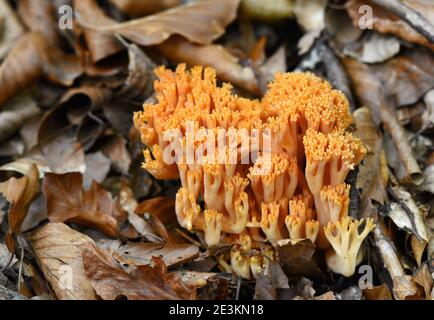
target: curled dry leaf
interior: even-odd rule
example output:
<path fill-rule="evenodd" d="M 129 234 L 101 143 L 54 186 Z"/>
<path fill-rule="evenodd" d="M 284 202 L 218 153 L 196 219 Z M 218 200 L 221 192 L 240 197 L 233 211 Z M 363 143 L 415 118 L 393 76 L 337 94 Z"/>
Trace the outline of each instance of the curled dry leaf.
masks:
<path fill-rule="evenodd" d="M 145 16 L 145 15 L 154 13 L 177 6 L 183 1 L 179 0 L 144 0 L 146 1 L 140 0 L 110 0 L 119 10 L 126 14 L 130 16 L 137 17 Z"/>
<path fill-rule="evenodd" d="M 414 277 L 414 281 L 423 288 L 424 292 L 424 296 L 426 300 L 432 300 L 431 291 L 432 293 L 433 285 L 433 277 L 431 273 L 427 264 L 423 264 L 417 271 Z"/>
<path fill-rule="evenodd" d="M 17 97 L 8 102 L 0 113 L 0 141 L 5 140 L 17 131 L 29 120 L 40 113 L 40 110 L 37 105 L 33 98 L 30 95 L 26 94 Z"/>
<path fill-rule="evenodd" d="M 2 21 L 0 24 L 0 60 L 4 59 L 3 58 L 14 45 L 16 40 L 24 34 L 25 30 L 20 21 L 17 17 L 15 13 L 10 6 L 8 0 L 0 0 L 0 16 Z"/>
<path fill-rule="evenodd" d="M 98 151 L 98 152 L 86 154 L 85 158 L 86 166 L 86 170 L 83 175 L 83 184 L 85 188 L 89 188 L 93 180 L 98 183 L 102 183 L 107 176 L 110 170 L 111 162 L 102 152 Z"/>
<path fill-rule="evenodd" d="M 238 58 L 233 55 L 221 45 L 206 45 L 202 46 L 191 43 L 179 37 L 173 37 L 157 47 L 167 57 L 176 62 L 184 62 L 191 66 L 200 65 L 212 67 L 216 70 L 218 76 L 221 80 L 229 82 L 255 94 L 259 94 L 260 92 L 257 79 L 252 68 L 241 64 Z"/>
<path fill-rule="evenodd" d="M 107 137 L 103 140 L 100 150 L 104 155 L 110 159 L 113 165 L 114 169 L 124 175 L 127 175 L 130 166 L 132 161 L 131 156 L 127 148 L 127 144 L 128 142 L 123 136 L 119 135 L 115 135 Z"/>
<path fill-rule="evenodd" d="M 175 274 L 168 273 L 164 264 L 161 259 L 153 259 L 154 266 L 142 266 L 138 267 L 129 273 L 119 267 L 108 254 L 97 248 L 87 245 L 84 250 L 83 255 L 83 263 L 86 274 L 97 294 L 104 300 L 114 300 L 121 297 L 126 297 L 130 300 L 169 300 L 194 299 L 196 295 L 195 289 L 188 288 Z"/>
<path fill-rule="evenodd" d="M 185 270 L 181 270 L 177 271 L 174 271 L 174 275 L 175 274 L 180 278 L 183 283 L 189 287 L 193 287 L 200 288 L 204 287 L 208 284 L 210 279 L 212 280 L 213 277 L 217 277 L 218 275 L 217 273 L 205 272 L 201 272 Z"/>
<path fill-rule="evenodd" d="M 377 63 L 385 61 L 395 56 L 400 50 L 400 42 L 395 37 L 387 36 L 381 34 L 375 33 L 370 33 L 368 37 L 363 42 L 363 49 L 362 53 L 361 60 L 366 63 Z"/>
<path fill-rule="evenodd" d="M 8 232 L 5 240 L 10 252 L 14 252 L 15 246 L 15 236 L 19 234 L 21 230 L 21 226 L 25 219 L 31 202 L 35 199 L 40 190 L 39 177 L 39 173 L 36 166 L 33 163 L 28 169 L 25 176 L 18 179 L 13 177 L 7 181 L 0 184 L 0 194 L 3 194 L 7 201 L 11 203 L 8 214 L 9 226 Z"/>
<path fill-rule="evenodd" d="M 116 202 L 112 198 L 111 194 L 100 185 L 94 181 L 88 190 L 83 190 L 83 178 L 80 173 L 72 172 L 74 173 L 59 174 L 47 173 L 43 182 L 43 191 L 46 197 L 48 218 L 52 222 L 60 222 L 69 221 L 95 228 L 111 237 L 116 237 L 118 234 L 118 222 L 115 218 L 123 215 Z"/>
<path fill-rule="evenodd" d="M 209 44 L 223 34 L 227 25 L 233 21 L 236 17 L 237 10 L 240 0 L 205 0 L 187 4 L 150 16 L 121 23 L 117 23 L 108 17 L 102 17 L 100 13 L 97 15 L 98 19 L 95 19 L 93 12 L 85 12 L 83 8 L 78 9 L 79 17 L 83 15 L 89 15 L 89 19 L 85 21 L 79 19 L 80 23 L 86 28 L 105 33 L 115 35 L 120 35 L 142 46 L 147 46 L 159 44 L 166 40 L 173 35 L 179 35 L 195 43 L 202 44 Z M 81 2 L 91 6 L 96 5 L 96 0 L 80 0 L 75 2 L 77 4 Z"/>
<path fill-rule="evenodd" d="M 434 49 L 434 45 L 426 38 L 415 30 L 407 23 L 394 14 L 387 10 L 370 2 L 369 3 L 372 9 L 373 16 L 372 25 L 375 30 L 381 33 L 391 33 L 407 41 L 422 45 L 432 49 Z M 366 1 L 358 0 L 351 0 L 346 2 L 346 8 L 350 16 L 355 27 L 358 27 L 360 20 L 365 13 L 363 10 L 359 11 L 360 6 L 366 5 Z M 430 14 L 425 17 L 432 23 L 434 22 L 434 15 L 430 13 L 432 10 L 432 5 L 429 0 L 426 1 L 422 0 L 414 0 L 412 1 L 406 1 L 407 5 L 416 7 L 413 3 L 419 3 L 419 13 L 423 15 Z"/>
<path fill-rule="evenodd" d="M 74 230 L 62 223 L 49 223 L 36 231 L 29 239 L 46 279 L 50 284 L 56 294 L 57 298 L 61 300 L 96 300 L 97 298 L 90 282 L 86 277 L 83 266 L 82 253 L 81 245 L 85 243 L 94 244 L 93 240 L 89 237 Z"/>

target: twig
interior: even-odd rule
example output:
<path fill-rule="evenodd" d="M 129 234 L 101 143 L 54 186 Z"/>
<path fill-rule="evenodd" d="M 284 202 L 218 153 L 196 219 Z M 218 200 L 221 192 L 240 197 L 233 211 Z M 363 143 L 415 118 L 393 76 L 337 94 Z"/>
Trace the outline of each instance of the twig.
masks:
<path fill-rule="evenodd" d="M 372 0 L 370 1 L 390 11 L 404 20 L 417 31 L 424 36 L 431 42 L 434 43 L 434 27 L 421 15 L 417 12 L 411 8 L 407 6 L 400 1 L 396 0 Z"/>

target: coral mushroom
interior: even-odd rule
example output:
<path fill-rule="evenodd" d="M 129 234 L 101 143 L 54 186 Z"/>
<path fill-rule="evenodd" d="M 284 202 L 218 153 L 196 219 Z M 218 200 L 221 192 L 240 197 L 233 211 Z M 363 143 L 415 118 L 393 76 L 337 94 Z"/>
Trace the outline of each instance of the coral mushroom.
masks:
<path fill-rule="evenodd" d="M 158 80 L 154 82 L 157 103 L 144 105 L 143 111 L 134 114 L 134 124 L 147 148 L 144 152 L 145 159 L 143 167 L 158 179 L 180 179 L 182 186 L 176 196 L 176 215 L 181 226 L 191 231 L 202 232 L 207 246 L 226 244 L 233 245 L 229 255 L 218 257 L 221 267 L 245 278 L 256 277 L 266 269 L 268 258 L 259 252 L 272 252 L 270 244 L 274 246 L 282 239 L 309 239 L 321 249 L 330 249 L 327 253 L 327 263 L 333 271 L 349 276 L 354 268 L 361 243 L 372 228 L 372 221 L 368 221 L 363 232 L 359 235 L 355 229 L 361 223 L 348 220 L 349 186 L 344 184 L 348 172 L 360 163 L 367 151 L 360 142 L 347 130 L 352 120 L 347 99 L 340 91 L 334 90 L 328 82 L 310 73 L 293 73 L 277 74 L 262 100 L 251 100 L 234 95 L 230 84 L 218 85 L 214 69 L 198 67 L 188 70 L 180 64 L 174 72 L 163 67 L 156 69 Z"/>

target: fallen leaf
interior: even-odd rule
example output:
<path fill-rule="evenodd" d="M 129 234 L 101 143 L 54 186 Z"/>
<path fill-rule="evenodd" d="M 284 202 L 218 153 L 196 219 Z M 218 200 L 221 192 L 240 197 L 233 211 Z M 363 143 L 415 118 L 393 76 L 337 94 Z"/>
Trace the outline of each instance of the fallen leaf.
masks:
<path fill-rule="evenodd" d="M 52 222 L 62 222 L 69 221 L 95 228 L 111 237 L 116 237 L 118 233 L 118 223 L 115 217 L 120 215 L 118 206 L 112 198 L 111 194 L 100 185 L 94 181 L 88 190 L 83 190 L 83 176 L 79 173 L 74 172 L 72 173 L 60 174 L 46 173 L 43 183 L 43 191 L 46 197 L 48 218 Z"/>
<path fill-rule="evenodd" d="M 410 193 L 401 187 L 397 186 L 395 187 L 391 187 L 390 191 L 395 201 L 390 203 L 388 212 L 386 213 L 393 221 L 398 227 L 410 233 L 415 235 L 419 241 L 423 241 L 426 243 L 428 240 L 428 235 L 425 224 L 423 215 L 413 199 Z"/>
<path fill-rule="evenodd" d="M 396 38 L 375 33 L 370 33 L 368 37 L 363 42 L 363 46 L 361 60 L 366 63 L 376 63 L 383 62 L 393 57 L 400 52 L 400 42 Z"/>
<path fill-rule="evenodd" d="M 380 285 L 375 287 L 363 289 L 363 296 L 368 300 L 392 300 L 392 296 L 390 291 L 387 285 L 383 283 L 383 284 Z"/>
<path fill-rule="evenodd" d="M 414 277 L 414 281 L 423 288 L 426 300 L 432 300 L 431 292 L 433 288 L 433 278 L 432 274 L 431 274 L 427 264 L 423 264 L 417 271 Z"/>
<path fill-rule="evenodd" d="M 207 283 L 200 294 L 199 297 L 200 300 L 226 300 L 229 295 L 229 280 L 221 275 L 217 275 L 207 278 Z"/>
<path fill-rule="evenodd" d="M 30 238 L 31 244 L 45 276 L 56 294 L 57 298 L 61 300 L 96 300 L 97 298 L 90 282 L 87 278 L 83 266 L 82 252 L 81 245 L 85 243 L 94 243 L 91 238 L 76 231 L 61 223 L 49 223 L 36 231 Z"/>
<path fill-rule="evenodd" d="M 243 14 L 253 19 L 271 22 L 288 18 L 293 16 L 294 12 L 294 7 L 293 0 L 274 0 L 273 2 L 257 0 L 244 0 L 241 2 L 240 9 Z"/>
<path fill-rule="evenodd" d="M 174 275 L 175 273 L 180 279 L 183 283 L 189 287 L 203 288 L 204 287 L 209 283 L 209 279 L 215 278 L 215 277 L 219 275 L 217 273 L 205 272 L 201 272 L 185 270 L 181 270 L 177 271 L 174 271 Z"/>
<path fill-rule="evenodd" d="M 418 190 L 430 192 L 432 194 L 434 194 L 434 164 L 430 164 L 432 165 L 427 166 L 424 171 L 424 175 L 425 179 L 423 183 L 415 188 Z"/>
<path fill-rule="evenodd" d="M 58 28 L 57 14 L 53 3 L 49 0 L 42 0 L 37 2 L 30 0 L 20 0 L 17 7 L 20 18 L 28 29 L 32 31 L 39 32 L 51 45 L 56 46 L 61 44 L 60 34 L 57 32 Z"/>
<path fill-rule="evenodd" d="M 22 125 L 32 118 L 40 113 L 40 110 L 37 105 L 33 98 L 30 95 L 26 94 L 25 95 L 21 95 L 9 101 L 4 107 L 0 114 L 0 141 L 2 141 L 10 136 L 20 129 Z"/>
<path fill-rule="evenodd" d="M 0 0 L 0 17 L 4 19 L 1 24 L 0 31 L 1 38 L 0 39 L 0 60 L 4 59 L 3 58 L 13 46 L 16 40 L 20 38 L 24 34 L 25 30 L 20 21 L 17 17 L 15 13 L 10 6 L 7 0 Z"/>
<path fill-rule="evenodd" d="M 388 96 L 393 100 L 394 104 L 398 107 L 415 103 L 434 87 L 434 61 L 432 54 L 421 51 L 407 50 L 398 56 L 388 61 L 384 64 L 380 64 L 371 66 L 372 70 L 380 80 Z"/>
<path fill-rule="evenodd" d="M 258 81 L 262 92 L 266 92 L 268 83 L 273 80 L 275 74 L 281 72 L 279 73 L 283 73 L 287 71 L 286 58 L 286 51 L 284 46 L 282 46 L 259 67 L 260 72 L 260 76 L 258 77 Z"/>
<path fill-rule="evenodd" d="M 33 84 L 38 79 L 43 75 L 49 79 L 58 83 L 66 85 L 71 85 L 74 80 L 83 73 L 81 63 L 76 56 L 66 55 L 57 48 L 49 46 L 45 39 L 38 32 L 31 32 L 21 37 L 16 43 L 14 47 L 9 53 L 0 67 L 0 85 L 3 89 L 0 93 L 0 106 L 19 92 Z"/>
<path fill-rule="evenodd" d="M 113 135 L 104 138 L 99 149 L 103 154 L 111 160 L 114 169 L 123 175 L 127 175 L 132 161 L 130 154 L 127 148 L 128 141 L 123 137 L 119 135 Z"/>
<path fill-rule="evenodd" d="M 124 51 L 124 48 L 116 38 L 109 34 L 105 34 L 91 30 L 88 28 L 84 28 L 83 33 L 86 44 L 90 54 L 90 59 L 92 63 L 97 63 L 102 64 L 122 51 Z M 106 22 L 107 18 L 104 13 L 98 5 L 96 1 L 92 0 L 75 0 L 73 2 L 75 11 L 79 18 L 78 22 L 83 28 L 83 24 L 98 24 Z M 109 68 L 111 73 L 114 68 Z"/>
<path fill-rule="evenodd" d="M 15 236 L 21 233 L 21 226 L 28 212 L 29 207 L 31 203 L 35 198 L 39 192 L 40 188 L 39 179 L 39 173 L 35 165 L 31 165 L 26 175 L 18 179 L 13 177 L 7 181 L 0 184 L 0 191 L 11 204 L 8 214 L 9 227 L 5 241 L 10 252 L 14 252 L 15 246 Z"/>
<path fill-rule="evenodd" d="M 416 261 L 418 266 L 420 266 L 422 261 L 422 257 L 424 253 L 427 246 L 427 241 L 420 241 L 415 235 L 411 235 L 410 238 L 410 242 L 412 249 L 413 255 Z"/>
<path fill-rule="evenodd" d="M 355 186 L 361 191 L 361 207 L 359 212 L 363 213 L 363 217 L 372 217 L 377 215 L 377 209 L 372 202 L 374 200 L 382 205 L 387 197 L 386 189 L 387 181 L 387 166 L 382 159 L 384 156 L 382 152 L 383 142 L 380 133 L 375 126 L 373 120 L 370 110 L 366 106 L 356 110 L 353 114 L 356 125 L 356 130 L 353 134 L 362 141 L 368 152 L 367 156 L 363 160 L 359 168 L 358 178 Z"/>
<path fill-rule="evenodd" d="M 83 253 L 83 261 L 86 274 L 97 294 L 104 300 L 114 300 L 121 297 L 126 297 L 130 300 L 176 300 L 195 299 L 196 296 L 195 289 L 190 289 L 180 280 L 176 274 L 168 273 L 164 264 L 161 259 L 154 259 L 154 267 L 142 266 L 137 268 L 130 273 L 128 273 L 116 265 L 113 260 L 106 253 L 99 249 L 87 246 Z"/>
<path fill-rule="evenodd" d="M 181 0 L 148 0 L 144 1 L 140 0 L 110 0 L 118 9 L 124 13 L 134 17 L 140 17 L 145 15 L 154 13 L 177 6 L 181 3 Z"/>
<path fill-rule="evenodd" d="M 98 183 L 102 183 L 107 176 L 110 170 L 111 162 L 102 152 L 98 151 L 98 152 L 88 154 L 85 156 L 86 166 L 86 170 L 83 175 L 83 184 L 84 188 L 89 188 L 93 180 Z"/>
<path fill-rule="evenodd" d="M 360 7 L 368 3 L 372 10 L 373 17 L 372 22 L 373 28 L 380 33 L 391 33 L 407 41 L 422 45 L 434 49 L 434 45 L 429 42 L 424 36 L 420 34 L 404 21 L 392 13 L 368 1 L 356 0 L 351 0 L 346 2 L 345 6 L 350 16 L 355 27 L 359 27 L 359 21 L 366 12 L 362 10 L 358 11 Z M 419 13 L 423 16 L 432 11 L 431 9 L 429 1 L 417 0 L 405 1 L 405 3 L 409 6 L 417 7 L 413 4 L 418 3 Z M 432 23 L 434 22 L 434 16 L 430 15 L 428 20 Z"/>
<path fill-rule="evenodd" d="M 216 70 L 217 75 L 221 80 L 232 83 L 242 88 L 255 94 L 259 94 L 260 92 L 255 74 L 252 68 L 248 66 L 243 66 L 240 62 L 238 58 L 233 55 L 221 45 L 197 45 L 189 42 L 179 37 L 173 37 L 157 47 L 167 57 L 176 62 L 183 62 L 191 66 L 200 65 L 212 67 Z"/>
<path fill-rule="evenodd" d="M 280 263 L 285 273 L 288 277 L 292 277 L 303 276 L 310 278 L 318 278 L 322 277 L 322 271 L 314 260 L 315 246 L 310 240 L 303 240 L 295 243 L 279 244 L 277 248 Z"/>
<path fill-rule="evenodd" d="M 80 21 L 83 27 L 108 34 L 118 34 L 142 46 L 147 46 L 159 44 L 166 40 L 173 35 L 179 35 L 195 43 L 202 44 L 209 44 L 223 34 L 226 26 L 235 19 L 237 10 L 240 0 L 206 0 L 198 2 L 190 3 L 150 16 L 121 23 L 117 23 L 107 17 L 101 17 L 102 14 L 98 14 L 96 19 L 91 15 L 88 21 Z M 79 16 L 92 14 L 91 12 L 86 13 L 81 6 L 77 8 Z M 75 3 L 81 2 L 94 5 L 96 0 L 82 0 Z"/>
<path fill-rule="evenodd" d="M 294 9 L 294 13 L 297 20 L 298 24 L 300 24 L 306 32 L 321 31 L 325 26 L 325 13 L 327 4 L 327 0 L 315 0 L 307 2 L 302 0 L 295 0 Z"/>

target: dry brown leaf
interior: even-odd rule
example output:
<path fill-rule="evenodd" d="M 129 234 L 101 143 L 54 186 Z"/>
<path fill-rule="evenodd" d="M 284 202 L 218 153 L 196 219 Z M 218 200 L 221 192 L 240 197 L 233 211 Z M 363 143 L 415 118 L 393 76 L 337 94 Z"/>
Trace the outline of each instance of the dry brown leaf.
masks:
<path fill-rule="evenodd" d="M 87 47 L 89 49 L 90 57 L 93 63 L 102 63 L 102 61 L 111 57 L 124 50 L 124 48 L 115 37 L 111 35 L 84 28 L 83 32 Z M 92 0 L 74 0 L 74 8 L 79 18 L 79 21 L 85 24 L 95 24 L 106 23 L 107 20 L 111 21 L 104 13 L 98 5 L 96 1 Z M 75 32 L 79 33 L 81 30 Z"/>
<path fill-rule="evenodd" d="M 368 0 L 368 2 L 372 9 L 373 15 L 373 28 L 380 33 L 391 33 L 407 41 L 425 46 L 434 50 L 434 44 L 430 43 L 425 37 L 416 31 L 404 21 L 391 12 L 371 3 Z M 359 8 L 367 3 L 367 1 L 357 0 L 351 0 L 346 3 L 346 8 L 350 16 L 355 27 L 359 26 L 359 19 L 366 13 L 363 11 L 359 12 Z M 428 1 L 414 0 L 408 1 L 404 1 L 408 6 L 418 10 L 420 14 L 424 16 L 432 23 L 434 23 L 434 15 L 430 14 L 432 6 Z"/>
<path fill-rule="evenodd" d="M 434 62 L 433 55 L 419 50 L 413 50 L 404 52 L 395 58 L 391 59 L 385 63 L 371 66 L 373 71 L 383 84 L 388 96 L 392 98 L 397 107 L 414 104 L 419 100 L 430 90 L 434 87 Z"/>
<path fill-rule="evenodd" d="M 98 229 L 109 236 L 114 237 L 118 236 L 118 222 L 116 218 L 122 215 L 116 201 L 113 200 L 111 194 L 96 182 L 93 182 L 89 189 L 85 191 L 83 188 L 83 176 L 79 173 L 74 172 L 72 173 L 60 174 L 46 173 L 43 185 L 43 190 L 46 197 L 48 218 L 52 222 L 61 222 L 68 221 L 73 222 Z"/>
<path fill-rule="evenodd" d="M 31 243 L 46 279 L 50 284 L 56 294 L 57 298 L 61 300 L 96 300 L 97 298 L 91 284 L 87 278 L 83 269 L 82 250 L 80 246 L 85 243 L 94 244 L 93 240 L 87 236 L 76 231 L 61 223 L 49 223 L 36 231 L 30 238 Z"/>
<path fill-rule="evenodd" d="M 240 8 L 244 14 L 250 18 L 259 20 L 270 21 L 270 22 L 287 18 L 292 17 L 294 9 L 293 0 L 276 0 L 272 1 L 252 0 L 243 0 L 241 4 Z"/>
<path fill-rule="evenodd" d="M 279 244 L 277 250 L 279 258 L 280 263 L 285 273 L 289 277 L 293 277 L 304 276 L 310 278 L 310 279 L 319 278 L 323 275 L 321 270 L 315 261 L 314 257 L 315 249 L 315 245 L 309 240 L 303 240 L 295 243 L 290 242 L 285 244 Z"/>
<path fill-rule="evenodd" d="M 121 23 L 116 22 L 100 13 L 95 17 L 93 12 L 85 12 L 82 7 L 76 7 L 80 16 L 89 15 L 90 17 L 84 21 L 79 19 L 83 27 L 113 35 L 120 35 L 140 45 L 147 46 L 159 44 L 166 40 L 173 35 L 179 35 L 195 43 L 202 44 L 209 44 L 223 34 L 227 25 L 233 21 L 236 17 L 237 10 L 240 0 L 204 0 L 187 4 L 150 16 Z M 80 0 L 75 3 L 87 3 L 87 6 L 95 6 L 96 0 Z"/>
<path fill-rule="evenodd" d="M 196 297 L 195 289 L 188 288 L 178 277 L 177 275 L 168 273 L 164 264 L 161 259 L 154 259 L 153 263 L 154 267 L 146 266 L 141 266 L 129 273 L 120 268 L 108 254 L 99 249 L 93 248 L 87 245 L 83 255 L 84 268 L 87 276 L 91 282 L 93 287 L 99 296 L 105 300 L 114 300 L 121 297 L 126 297 L 130 300 L 170 300 L 193 299 Z"/>
<path fill-rule="evenodd" d="M 413 255 L 416 261 L 418 266 L 420 266 L 422 261 L 422 257 L 425 250 L 427 246 L 427 241 L 420 241 L 415 235 L 411 235 L 410 238 L 410 242 L 412 249 Z"/>
<path fill-rule="evenodd" d="M 432 299 L 431 293 L 433 288 L 433 277 L 431 273 L 427 264 L 423 264 L 417 271 L 414 277 L 414 281 L 423 288 L 424 291 L 425 299 L 430 300 Z"/>
<path fill-rule="evenodd" d="M 21 178 L 12 178 L 5 182 L 0 184 L 0 191 L 11 204 L 8 214 L 9 218 L 9 229 L 6 238 L 6 243 L 10 252 L 14 252 L 15 246 L 15 236 L 19 234 L 21 230 L 21 226 L 25 219 L 31 202 L 35 199 L 40 190 L 39 173 L 36 166 L 33 163 L 29 168 L 25 175 Z"/>
<path fill-rule="evenodd" d="M 30 86 L 40 77 L 44 75 L 51 80 L 66 85 L 70 85 L 83 72 L 81 64 L 77 57 L 65 54 L 55 47 L 50 47 L 43 36 L 35 32 L 31 32 L 21 37 L 17 42 L 15 46 L 10 52 L 0 67 L 0 86 L 2 89 L 0 92 L 0 107 L 9 99 L 22 90 Z"/>
<path fill-rule="evenodd" d="M 395 113 L 386 99 L 384 89 L 381 82 L 373 71 L 369 66 L 351 58 L 344 58 L 343 61 L 346 69 L 352 81 L 354 89 L 361 102 L 370 109 L 373 114 L 374 121 L 381 121 L 385 129 L 392 139 L 399 158 L 402 169 L 396 170 L 396 174 L 400 174 L 398 177 L 401 183 L 411 183 L 418 185 L 422 183 L 424 178 L 419 166 L 413 154 L 406 131 L 399 122 Z"/>
<path fill-rule="evenodd" d="M 40 110 L 37 105 L 33 98 L 27 94 L 17 96 L 17 97 L 8 102 L 0 113 L 0 141 L 2 141 L 9 137 L 17 131 L 29 120 L 40 113 Z"/>
<path fill-rule="evenodd" d="M 27 0 L 19 0 L 17 9 L 21 19 L 28 29 L 32 31 L 39 32 L 50 44 L 55 46 L 61 44 L 61 39 L 57 29 L 59 31 L 56 11 L 53 3 L 49 0 L 41 0 L 37 1 Z"/>
<path fill-rule="evenodd" d="M 206 45 L 202 46 L 191 43 L 179 37 L 173 37 L 157 47 L 164 55 L 175 62 L 186 63 L 191 66 L 200 65 L 209 66 L 215 69 L 219 78 L 224 81 L 229 82 L 255 94 L 260 94 L 258 81 L 252 68 L 248 66 L 241 65 L 239 59 L 233 55 L 221 45 Z"/>
<path fill-rule="evenodd" d="M 127 261 L 130 265 L 139 266 L 152 265 L 153 259 L 154 257 L 161 258 L 166 266 L 170 268 L 182 265 L 197 258 L 199 254 L 199 250 L 198 246 L 191 244 L 175 244 L 153 243 L 131 242 L 127 242 L 126 244 L 122 244 L 114 239 L 114 243 L 109 246 L 112 251 L 112 255 L 121 257 L 123 261 Z"/>
<path fill-rule="evenodd" d="M 25 31 L 23 26 L 10 6 L 7 0 L 0 0 L 0 17 L 2 21 L 0 24 L 0 60 L 4 59 L 3 58 L 14 45 L 15 41 L 23 35 Z"/>
<path fill-rule="evenodd" d="M 118 135 L 115 135 L 104 138 L 100 150 L 104 155 L 110 159 L 112 163 L 115 170 L 123 174 L 123 175 L 127 175 L 132 161 L 131 156 L 127 148 L 127 140 L 122 136 Z"/>
<path fill-rule="evenodd" d="M 356 126 L 355 136 L 359 138 L 367 149 L 368 153 L 359 167 L 359 172 L 356 186 L 361 192 L 361 206 L 360 211 L 364 217 L 371 217 L 376 215 L 377 209 L 373 206 L 372 199 L 381 204 L 383 204 L 387 195 L 386 189 L 387 183 L 387 165 L 381 159 L 383 154 L 382 150 L 383 142 L 380 134 L 374 124 L 371 112 L 367 107 L 363 107 L 356 110 L 353 114 L 355 120 Z M 386 179 L 382 178 L 386 174 Z"/>
<path fill-rule="evenodd" d="M 182 0 L 110 0 L 118 9 L 124 13 L 134 17 L 139 17 L 157 12 L 174 7 L 180 4 Z"/>
<path fill-rule="evenodd" d="M 392 296 L 390 291 L 387 285 L 383 283 L 384 284 L 375 287 L 369 288 L 363 290 L 363 296 L 368 300 L 392 300 Z"/>

